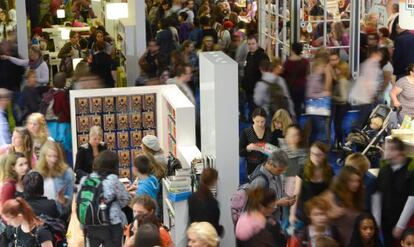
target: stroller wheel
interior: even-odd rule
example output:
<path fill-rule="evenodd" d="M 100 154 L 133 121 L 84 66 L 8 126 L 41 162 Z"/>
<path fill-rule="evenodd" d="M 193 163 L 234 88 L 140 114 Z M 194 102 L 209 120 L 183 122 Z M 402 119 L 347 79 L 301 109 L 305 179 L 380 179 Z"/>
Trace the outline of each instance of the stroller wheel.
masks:
<path fill-rule="evenodd" d="M 340 167 L 344 166 L 344 162 L 346 160 L 343 158 L 338 158 L 336 161 L 336 165 Z"/>

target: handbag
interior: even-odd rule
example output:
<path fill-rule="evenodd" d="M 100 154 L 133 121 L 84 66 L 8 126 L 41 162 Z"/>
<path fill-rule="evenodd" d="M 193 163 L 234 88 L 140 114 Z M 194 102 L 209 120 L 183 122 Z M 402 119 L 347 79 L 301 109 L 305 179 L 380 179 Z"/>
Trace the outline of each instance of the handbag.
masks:
<path fill-rule="evenodd" d="M 327 97 L 324 97 L 308 99 L 305 101 L 306 113 L 308 115 L 328 116 L 330 116 L 331 112 L 331 97 L 329 96 L 325 96 Z"/>

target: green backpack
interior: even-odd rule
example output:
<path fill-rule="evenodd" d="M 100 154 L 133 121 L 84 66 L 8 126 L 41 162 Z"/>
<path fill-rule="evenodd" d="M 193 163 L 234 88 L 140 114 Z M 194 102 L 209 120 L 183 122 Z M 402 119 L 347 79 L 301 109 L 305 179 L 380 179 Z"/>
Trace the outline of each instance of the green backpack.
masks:
<path fill-rule="evenodd" d="M 104 211 L 100 208 L 100 204 L 104 203 L 103 190 L 103 179 L 99 177 L 95 177 L 89 175 L 83 182 L 77 196 L 77 206 L 76 210 L 79 221 L 82 225 L 89 226 L 104 225 L 108 223 L 102 218 L 107 217 L 104 219 L 109 219 L 109 212 L 110 204 L 106 203 L 106 210 Z"/>

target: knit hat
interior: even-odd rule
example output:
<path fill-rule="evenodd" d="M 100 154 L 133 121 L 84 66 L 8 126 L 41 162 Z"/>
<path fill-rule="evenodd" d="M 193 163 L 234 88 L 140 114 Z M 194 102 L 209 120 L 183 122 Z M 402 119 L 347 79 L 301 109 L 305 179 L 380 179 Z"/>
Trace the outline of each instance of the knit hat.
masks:
<path fill-rule="evenodd" d="M 142 139 L 142 143 L 147 147 L 152 150 L 156 152 L 160 151 L 160 145 L 157 137 L 153 135 L 147 135 Z"/>

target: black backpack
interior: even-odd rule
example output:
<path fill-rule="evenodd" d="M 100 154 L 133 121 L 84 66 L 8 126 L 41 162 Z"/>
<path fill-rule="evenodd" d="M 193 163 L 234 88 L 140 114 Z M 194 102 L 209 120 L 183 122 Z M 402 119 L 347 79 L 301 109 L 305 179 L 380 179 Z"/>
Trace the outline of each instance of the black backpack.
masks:
<path fill-rule="evenodd" d="M 171 176 L 175 175 L 175 170 L 183 168 L 182 167 L 182 165 L 180 161 L 172 155 L 170 155 L 168 159 L 167 168 L 167 176 Z"/>
<path fill-rule="evenodd" d="M 47 121 L 53 121 L 58 119 L 58 117 L 54 112 L 53 108 L 54 102 L 54 97 L 56 93 L 56 91 L 52 88 L 47 92 L 43 94 L 39 107 L 39 112 L 42 113 Z"/>
<path fill-rule="evenodd" d="M 288 98 L 281 86 L 275 82 L 272 83 L 268 81 L 262 80 L 269 87 L 268 89 L 270 102 L 269 103 L 269 109 L 271 113 L 275 113 L 277 110 L 282 109 L 288 110 L 289 104 Z M 277 78 L 278 81 L 281 78 Z"/>
<path fill-rule="evenodd" d="M 66 234 L 67 230 L 66 225 L 63 221 L 57 218 L 53 218 L 47 215 L 42 214 L 38 217 L 45 223 L 40 227 L 38 228 L 36 232 L 37 232 L 41 229 L 46 228 L 52 234 L 53 238 L 53 246 L 56 247 L 66 247 L 67 245 L 67 241 Z M 42 244 L 38 243 L 39 247 L 40 246 Z"/>
<path fill-rule="evenodd" d="M 106 218 L 109 219 L 109 209 L 112 203 L 105 203 L 107 207 L 106 212 L 102 212 L 100 208 L 99 208 L 101 203 L 104 199 L 103 194 L 103 180 L 101 177 L 97 177 L 89 175 L 83 182 L 77 196 L 76 209 L 77 216 L 81 224 L 85 226 L 89 226 L 104 225 L 104 223 L 101 215 L 102 213 L 106 214 Z"/>

